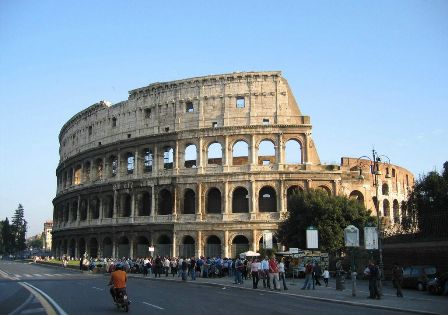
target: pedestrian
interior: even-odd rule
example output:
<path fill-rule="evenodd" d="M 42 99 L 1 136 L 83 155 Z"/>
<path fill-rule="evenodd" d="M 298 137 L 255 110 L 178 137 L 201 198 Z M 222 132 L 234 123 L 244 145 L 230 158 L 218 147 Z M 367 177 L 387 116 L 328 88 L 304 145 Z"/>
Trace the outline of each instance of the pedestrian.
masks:
<path fill-rule="evenodd" d="M 402 288 L 403 274 L 403 270 L 401 266 L 400 267 L 398 263 L 394 263 L 393 265 L 392 272 L 392 278 L 393 284 L 396 288 L 397 291 L 396 292 L 397 297 L 403 297 Z"/>
<path fill-rule="evenodd" d="M 274 256 L 273 255 L 269 261 L 269 277 L 270 281 L 272 278 L 273 288 L 270 290 L 274 290 L 280 291 L 279 272 L 278 264 Z"/>
<path fill-rule="evenodd" d="M 373 260 L 369 260 L 368 270 L 365 270 L 365 274 L 366 274 L 369 281 L 369 294 L 370 292 L 369 298 L 374 299 L 380 299 L 379 289 L 378 288 L 379 270 L 378 266 L 375 264 Z"/>
<path fill-rule="evenodd" d="M 315 282 L 315 285 L 321 286 L 320 280 L 319 282 L 322 272 L 321 268 L 318 263 L 317 261 L 314 265 L 313 269 L 313 273 Z"/>
<path fill-rule="evenodd" d="M 240 258 L 237 258 L 235 262 L 235 284 L 243 284 L 242 273 L 244 266 Z"/>
<path fill-rule="evenodd" d="M 266 255 L 263 261 L 262 259 L 261 266 L 262 272 L 261 274 L 263 282 L 263 287 L 266 288 L 270 289 L 271 287 L 270 288 L 269 270 L 269 263 L 268 258 Z"/>
<path fill-rule="evenodd" d="M 324 268 L 323 277 L 324 282 L 326 287 L 328 287 L 329 277 L 330 276 L 328 268 Z"/>
<path fill-rule="evenodd" d="M 286 266 L 285 268 L 284 258 L 282 257 L 280 261 L 278 267 L 279 265 L 279 277 L 283 284 L 283 286 L 284 290 L 288 290 L 287 285 L 286 287 L 286 282 L 285 278 L 286 278 L 285 270 Z"/>
<path fill-rule="evenodd" d="M 257 258 L 253 258 L 252 262 L 250 266 L 252 279 L 253 281 L 253 289 L 257 289 L 259 280 L 259 272 L 261 265 Z"/>
<path fill-rule="evenodd" d="M 182 262 L 181 267 L 182 281 L 186 281 L 187 280 L 188 264 L 187 260 L 185 259 L 183 259 Z"/>
<path fill-rule="evenodd" d="M 313 269 L 312 263 L 310 262 L 308 262 L 305 267 L 305 281 L 303 287 L 300 289 L 304 290 L 307 289 L 309 290 L 311 286 L 312 282 L 314 284 L 312 277 Z"/>

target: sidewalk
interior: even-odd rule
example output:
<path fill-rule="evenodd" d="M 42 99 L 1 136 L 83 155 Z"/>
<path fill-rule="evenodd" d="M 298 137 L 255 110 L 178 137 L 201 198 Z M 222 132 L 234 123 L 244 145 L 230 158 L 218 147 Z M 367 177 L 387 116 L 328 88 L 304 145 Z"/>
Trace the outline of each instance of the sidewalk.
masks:
<path fill-rule="evenodd" d="M 383 285 L 383 295 L 381 300 L 368 299 L 369 292 L 368 287 L 368 282 L 364 280 L 357 280 L 357 297 L 352 297 L 352 284 L 350 280 L 346 280 L 344 292 L 335 290 L 335 279 L 330 279 L 328 288 L 326 287 L 321 279 L 322 286 L 316 286 L 316 290 L 300 290 L 305 279 L 286 279 L 288 290 L 272 291 L 263 288 L 262 279 L 258 285 L 258 291 L 268 292 L 274 294 L 299 296 L 305 298 L 329 302 L 347 304 L 381 309 L 396 310 L 420 314 L 448 314 L 448 297 L 431 295 L 427 292 L 420 292 L 416 290 L 403 289 L 404 298 L 400 298 L 396 297 L 396 292 L 390 281 L 385 281 Z M 194 281 L 189 278 L 187 282 L 206 285 L 213 285 L 239 289 L 252 290 L 252 280 L 248 279 L 241 285 L 234 284 L 233 277 L 213 278 L 202 278 L 198 277 Z M 144 278 L 149 280 L 182 282 L 180 278 L 171 276 L 165 277 L 163 274 L 161 278 L 145 277 L 141 274 L 128 274 L 129 277 L 136 278 Z"/>

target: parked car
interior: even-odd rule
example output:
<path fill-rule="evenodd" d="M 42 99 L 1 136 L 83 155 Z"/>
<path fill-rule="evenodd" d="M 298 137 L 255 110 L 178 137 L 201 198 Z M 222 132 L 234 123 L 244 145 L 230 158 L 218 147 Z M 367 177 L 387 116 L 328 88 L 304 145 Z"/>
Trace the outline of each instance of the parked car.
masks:
<path fill-rule="evenodd" d="M 406 266 L 403 270 L 403 287 L 411 288 L 415 288 L 421 291 L 426 290 L 429 281 L 433 279 L 437 276 L 437 270 L 435 266 L 429 265 L 415 265 L 411 266 Z"/>
<path fill-rule="evenodd" d="M 433 279 L 428 282 L 427 286 L 427 290 L 432 294 L 448 294 L 448 272 L 444 273 L 440 276 Z"/>

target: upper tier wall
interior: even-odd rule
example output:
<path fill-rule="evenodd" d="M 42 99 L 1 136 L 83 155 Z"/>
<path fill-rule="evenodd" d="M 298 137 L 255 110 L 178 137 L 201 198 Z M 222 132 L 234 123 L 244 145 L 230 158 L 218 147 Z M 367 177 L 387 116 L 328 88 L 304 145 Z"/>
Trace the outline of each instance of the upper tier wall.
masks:
<path fill-rule="evenodd" d="M 207 76 L 162 83 L 155 83 L 148 86 L 130 91 L 128 100 L 112 105 L 102 102 L 93 105 L 72 117 L 62 128 L 59 137 L 61 162 L 77 154 L 90 149 L 122 140 L 170 132 L 180 132 L 193 129 L 245 126 L 269 124 L 276 125 L 307 125 L 311 129 L 310 118 L 302 115 L 286 80 L 281 76 L 281 72 L 257 72 L 237 73 Z"/>

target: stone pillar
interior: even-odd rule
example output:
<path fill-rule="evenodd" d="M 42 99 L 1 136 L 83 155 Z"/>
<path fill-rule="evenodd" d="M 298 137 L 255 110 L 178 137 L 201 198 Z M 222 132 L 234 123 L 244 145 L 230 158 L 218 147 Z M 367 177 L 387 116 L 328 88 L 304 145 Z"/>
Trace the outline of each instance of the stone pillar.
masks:
<path fill-rule="evenodd" d="M 114 190 L 113 203 L 114 203 L 113 206 L 113 213 L 112 218 L 116 219 L 118 216 L 118 192 L 115 188 Z"/>
<path fill-rule="evenodd" d="M 80 223 L 80 213 L 81 199 L 81 195 L 78 195 L 78 197 L 77 210 L 76 208 L 77 213 L 76 224 L 79 225 Z"/>
<path fill-rule="evenodd" d="M 258 164 L 257 153 L 256 154 L 257 149 L 255 135 L 252 134 L 249 146 L 249 164 L 253 165 L 257 165 Z"/>
<path fill-rule="evenodd" d="M 256 192 L 256 184 L 254 180 L 251 180 L 250 183 L 250 188 L 249 209 L 250 213 L 257 213 L 259 212 L 258 209 L 256 197 L 257 193 Z"/>
<path fill-rule="evenodd" d="M 75 244 L 75 257 L 79 258 L 78 259 L 80 258 L 79 247 L 79 241 L 80 240 L 76 239 Z"/>
<path fill-rule="evenodd" d="M 151 187 L 151 206 L 150 221 L 153 222 L 154 222 L 155 218 L 155 214 L 156 210 L 155 205 L 155 187 L 153 184 Z"/>
<path fill-rule="evenodd" d="M 129 250 L 129 256 L 132 260 L 134 257 L 134 252 L 135 236 L 133 235 L 132 234 L 129 240 L 129 245 L 130 243 Z"/>
<path fill-rule="evenodd" d="M 174 150 L 173 155 L 174 153 L 173 161 L 174 165 L 173 166 L 173 172 L 174 170 L 177 175 L 179 168 L 179 146 L 178 141 L 176 141 Z"/>
<path fill-rule="evenodd" d="M 140 174 L 140 168 L 141 170 L 139 158 L 138 149 L 135 150 L 134 161 L 134 169 L 133 173 L 135 177 L 136 176 Z"/>
<path fill-rule="evenodd" d="M 135 214 L 135 203 L 136 201 L 135 194 L 137 194 L 133 191 L 131 191 L 131 206 L 130 221 L 131 223 L 134 222 Z"/>
<path fill-rule="evenodd" d="M 206 156 L 206 154 L 204 154 L 203 145 L 203 139 L 201 136 L 198 141 L 197 156 L 197 166 L 199 173 L 202 173 L 203 171 L 203 167 L 204 167 L 206 163 L 204 163 L 204 156 Z"/>
<path fill-rule="evenodd" d="M 203 252 L 202 235 L 202 231 L 200 230 L 197 231 L 196 250 L 195 248 L 196 253 L 196 257 L 198 257 L 198 258 L 204 255 Z"/>
<path fill-rule="evenodd" d="M 229 234 L 228 230 L 225 230 L 224 233 L 224 257 L 230 257 L 229 248 Z"/>
<path fill-rule="evenodd" d="M 177 255 L 177 235 L 176 231 L 173 230 L 172 241 L 172 257 L 176 257 Z"/>
<path fill-rule="evenodd" d="M 117 157 L 117 166 L 116 175 L 115 177 L 119 180 L 121 177 L 121 173 L 123 168 L 122 165 L 122 161 L 121 152 L 118 152 Z M 112 165 L 111 166 L 112 168 Z"/>
<path fill-rule="evenodd" d="M 87 198 L 86 201 L 87 202 L 86 209 L 86 221 L 89 222 L 90 225 L 91 218 L 90 203 L 90 198 Z"/>
<path fill-rule="evenodd" d="M 282 180 L 280 180 L 279 184 L 279 188 L 277 200 L 277 208 L 280 213 L 282 213 L 286 212 L 285 202 L 286 198 L 286 193 L 284 190 L 284 181 Z"/>
<path fill-rule="evenodd" d="M 158 155 L 158 149 L 157 145 L 154 145 L 153 150 L 153 156 L 152 158 L 153 162 L 153 166 L 152 173 L 156 175 L 157 175 L 159 167 L 159 161 L 160 157 Z"/>
<path fill-rule="evenodd" d="M 103 196 L 100 196 L 99 199 L 100 204 L 99 207 L 99 220 L 101 221 L 103 217 L 103 211 L 104 213 L 103 206 L 104 206 L 103 203 L 103 198 L 104 200 Z"/>
<path fill-rule="evenodd" d="M 172 216 L 174 220 L 177 220 L 177 215 L 178 201 L 179 199 L 177 195 L 179 190 L 176 185 L 175 187 L 174 185 L 173 190 L 173 195 L 174 199 L 172 212 Z"/>
<path fill-rule="evenodd" d="M 202 215 L 203 217 L 204 212 L 202 208 L 202 183 L 198 182 L 196 187 L 197 192 L 196 193 L 196 220 L 198 221 L 202 220 Z"/>
<path fill-rule="evenodd" d="M 117 257 L 117 253 L 116 246 L 117 246 L 115 238 L 112 238 L 112 258 L 116 258 Z"/>
<path fill-rule="evenodd" d="M 277 149 L 277 163 L 278 165 L 282 165 L 285 164 L 285 159 L 284 161 L 285 155 L 284 149 L 285 151 L 285 149 L 283 141 L 283 134 L 279 132 L 277 142 L 278 140 Z"/>
<path fill-rule="evenodd" d="M 302 153 L 302 164 L 309 164 L 309 152 L 308 152 L 310 140 L 310 132 L 306 132 L 305 135 L 305 142 L 301 149 Z"/>
<path fill-rule="evenodd" d="M 224 183 L 224 194 L 223 198 L 224 204 L 224 214 L 228 215 L 230 213 L 229 198 L 229 191 L 228 182 L 227 179 Z"/>
<path fill-rule="evenodd" d="M 230 151 L 231 151 L 229 147 L 229 140 L 228 136 L 225 136 L 224 139 L 224 143 L 222 149 L 222 158 L 223 166 L 229 166 L 230 164 Z"/>
<path fill-rule="evenodd" d="M 252 249 L 255 253 L 257 250 L 257 242 L 256 235 L 257 237 L 257 232 L 256 230 L 252 230 Z"/>

